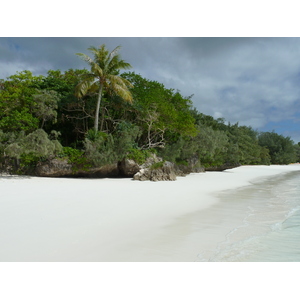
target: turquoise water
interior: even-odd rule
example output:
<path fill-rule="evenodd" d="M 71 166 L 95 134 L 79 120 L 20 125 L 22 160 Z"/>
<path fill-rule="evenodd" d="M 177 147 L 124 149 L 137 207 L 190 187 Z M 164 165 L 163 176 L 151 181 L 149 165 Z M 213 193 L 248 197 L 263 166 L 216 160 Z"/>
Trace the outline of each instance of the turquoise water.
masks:
<path fill-rule="evenodd" d="M 255 182 L 252 186 L 235 191 L 224 192 L 221 196 L 221 203 L 232 206 L 232 219 L 239 213 L 242 218 L 242 222 L 228 232 L 224 240 L 220 242 L 206 261 L 228 261 L 261 262 L 300 262 L 300 171 L 294 171 L 278 176 L 271 177 L 260 182 Z M 238 211 L 234 208 L 238 206 Z"/>

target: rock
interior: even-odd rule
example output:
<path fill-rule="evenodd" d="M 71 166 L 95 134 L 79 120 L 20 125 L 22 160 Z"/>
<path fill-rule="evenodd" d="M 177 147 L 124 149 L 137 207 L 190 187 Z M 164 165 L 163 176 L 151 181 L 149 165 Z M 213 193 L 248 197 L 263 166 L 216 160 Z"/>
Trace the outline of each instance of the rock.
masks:
<path fill-rule="evenodd" d="M 185 164 L 175 164 L 175 171 L 177 176 L 185 176 L 191 173 L 196 173 L 205 172 L 205 168 L 202 166 L 201 165 L 198 158 L 197 157 L 193 157 L 189 159 L 188 160 Z"/>
<path fill-rule="evenodd" d="M 153 168 L 153 164 L 149 166 L 146 168 L 141 169 L 139 172 L 134 175 L 133 179 L 143 181 L 147 180 L 154 181 L 172 181 L 176 180 L 176 176 L 174 168 L 174 165 L 170 162 L 164 162 L 162 166 L 157 168 Z"/>
<path fill-rule="evenodd" d="M 87 170 L 81 170 L 77 172 L 72 176 L 75 177 L 95 178 L 112 178 L 119 177 L 120 175 L 117 162 L 116 164 L 105 165 L 101 167 L 95 168 L 90 168 Z"/>
<path fill-rule="evenodd" d="M 39 163 L 35 169 L 35 175 L 45 177 L 60 177 L 70 175 L 72 175 L 72 165 L 68 163 L 68 161 L 64 159 L 54 159 L 47 161 L 48 162 Z"/>
<path fill-rule="evenodd" d="M 198 158 L 192 158 L 185 164 L 175 164 L 167 161 L 163 161 L 162 158 L 158 157 L 154 154 L 148 158 L 145 163 L 139 166 L 139 171 L 133 175 L 133 179 L 142 181 L 146 180 L 157 181 L 175 181 L 177 176 L 185 176 L 193 172 L 193 173 L 204 172 L 204 168 L 200 164 Z M 133 166 L 133 164 L 130 165 Z"/>
<path fill-rule="evenodd" d="M 191 159 L 186 164 L 178 165 L 163 160 L 162 158 L 158 157 L 153 153 L 143 164 L 139 164 L 131 159 L 124 159 L 120 162 L 99 167 L 93 167 L 85 168 L 72 165 L 67 159 L 59 158 L 51 158 L 46 161 L 40 162 L 35 166 L 28 168 L 24 171 L 24 175 L 47 177 L 75 177 L 91 178 L 124 177 L 130 177 L 136 180 L 167 181 L 165 180 L 171 181 L 176 180 L 176 176 L 185 176 L 192 172 L 204 172 L 203 168 L 199 167 L 199 163 L 198 159 Z M 8 167 L 4 168 L 4 164 L 1 164 L 1 170 L 7 173 L 14 173 L 14 170 L 18 170 L 17 162 L 14 159 L 5 164 L 12 168 L 10 172 Z"/>
<path fill-rule="evenodd" d="M 132 159 L 128 159 L 124 158 L 121 162 L 118 163 L 119 174 L 128 177 L 133 177 L 134 175 L 135 174 L 140 171 L 141 168 L 138 163 L 137 163 L 133 160 Z"/>
<path fill-rule="evenodd" d="M 39 164 L 35 169 L 34 175 L 44 177 L 75 177 L 94 178 L 117 177 L 119 176 L 119 172 L 117 163 L 115 164 L 107 165 L 95 168 L 84 169 L 80 169 L 76 170 L 66 159 L 53 159 Z"/>
<path fill-rule="evenodd" d="M 146 173 L 148 172 L 144 169 L 141 169 L 140 171 L 135 174 L 134 173 L 133 180 L 138 180 L 142 181 L 149 180 L 149 174 Z"/>
<path fill-rule="evenodd" d="M 150 180 L 155 181 L 166 181 L 164 180 L 172 181 L 176 180 L 176 175 L 173 163 L 166 161 L 161 168 L 151 170 L 151 176 Z"/>
<path fill-rule="evenodd" d="M 37 166 L 33 170 L 27 171 L 26 175 L 32 175 L 44 177 L 76 177 L 91 178 L 124 177 L 130 177 L 136 180 L 145 181 L 143 180 L 158 181 L 175 181 L 177 176 L 185 176 L 193 172 L 203 172 L 204 170 L 200 165 L 198 159 L 191 159 L 185 164 L 179 165 L 166 161 L 152 153 L 143 164 L 139 164 L 131 159 L 124 159 L 117 163 L 98 167 L 88 168 L 86 169 L 74 166 L 65 159 L 53 158 L 43 162 L 39 162 Z"/>
<path fill-rule="evenodd" d="M 241 165 L 237 163 L 235 164 L 226 164 L 218 166 L 214 166 L 205 168 L 205 171 L 223 171 L 229 169 L 235 168 L 240 166 Z"/>

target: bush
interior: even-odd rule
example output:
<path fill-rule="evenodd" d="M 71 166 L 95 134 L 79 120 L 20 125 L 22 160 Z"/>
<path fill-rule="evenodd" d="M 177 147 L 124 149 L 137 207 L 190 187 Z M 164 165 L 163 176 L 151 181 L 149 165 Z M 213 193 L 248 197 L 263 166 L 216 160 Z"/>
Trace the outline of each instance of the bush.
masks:
<path fill-rule="evenodd" d="M 50 157 L 54 157 L 55 156 L 62 151 L 62 147 L 60 143 L 56 140 L 50 140 L 46 132 L 42 129 L 38 129 L 33 132 L 25 136 L 25 134 L 21 131 L 19 135 L 7 134 L 6 133 L 6 137 L 2 136 L 2 141 L 5 141 L 4 146 L 2 145 L 0 148 L 2 148 L 3 154 L 6 158 L 10 159 L 14 159 L 17 163 L 18 173 L 24 172 L 30 168 L 34 167 L 38 161 L 43 161 Z"/>
<path fill-rule="evenodd" d="M 87 159 L 92 165 L 97 166 L 101 166 L 106 164 L 110 164 L 117 161 L 117 157 L 115 152 L 114 149 L 114 141 L 113 136 L 109 134 L 110 135 L 103 136 L 105 135 L 100 135 L 96 136 L 95 140 L 91 140 L 87 138 L 86 137 L 84 143 L 85 155 Z"/>
<path fill-rule="evenodd" d="M 152 154 L 156 153 L 156 150 L 152 148 L 150 149 L 143 150 L 137 149 L 130 149 L 127 154 L 126 158 L 131 159 L 138 163 L 139 164 L 143 164 Z"/>
<path fill-rule="evenodd" d="M 285 137 L 274 132 L 264 132 L 259 135 L 258 141 L 260 146 L 268 149 L 272 164 L 286 164 L 293 163 L 297 161 L 297 155 L 294 143 L 289 137 Z"/>
<path fill-rule="evenodd" d="M 162 161 L 154 163 L 153 163 L 150 168 L 152 170 L 156 170 L 162 168 L 165 162 L 166 161 Z"/>
<path fill-rule="evenodd" d="M 89 130 L 86 136 L 84 143 L 84 147 L 86 156 L 89 161 L 95 166 L 99 166 L 107 164 L 111 164 L 123 159 L 131 149 L 135 147 L 135 140 L 140 133 L 140 128 L 130 123 L 122 121 L 118 124 L 114 133 L 115 134 L 109 134 L 102 132 L 96 132 L 93 130 Z"/>
<path fill-rule="evenodd" d="M 63 158 L 67 158 L 69 163 L 72 164 L 73 170 L 74 171 L 76 171 L 80 169 L 87 170 L 91 165 L 88 161 L 86 157 L 84 156 L 84 152 L 80 150 L 69 147 L 63 147 L 63 151 L 59 154 L 59 157 Z"/>

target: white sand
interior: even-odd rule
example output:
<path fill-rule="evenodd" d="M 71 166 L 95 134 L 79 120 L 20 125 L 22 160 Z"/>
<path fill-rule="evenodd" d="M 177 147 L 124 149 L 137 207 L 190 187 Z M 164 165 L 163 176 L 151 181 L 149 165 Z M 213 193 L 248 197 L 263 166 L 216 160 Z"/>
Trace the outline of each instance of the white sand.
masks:
<path fill-rule="evenodd" d="M 211 248 L 216 246 L 235 225 L 236 219 L 222 223 L 224 214 L 230 215 L 230 210 L 220 211 L 212 216 L 209 211 L 221 200 L 216 196 L 222 191 L 247 186 L 264 177 L 275 175 L 300 169 L 300 164 L 285 166 L 245 166 L 221 172 L 212 172 L 191 174 L 186 177 L 179 177 L 175 182 L 141 182 L 128 179 L 65 179 L 10 176 L 0 176 L 0 261 L 97 261 L 101 262 L 110 261 L 197 261 L 200 250 L 209 252 Z M 214 237 L 205 232 L 205 218 L 215 218 L 215 226 L 221 228 Z M 202 213 L 202 223 L 197 223 L 198 213 Z M 201 238 L 198 234 L 202 230 Z"/>

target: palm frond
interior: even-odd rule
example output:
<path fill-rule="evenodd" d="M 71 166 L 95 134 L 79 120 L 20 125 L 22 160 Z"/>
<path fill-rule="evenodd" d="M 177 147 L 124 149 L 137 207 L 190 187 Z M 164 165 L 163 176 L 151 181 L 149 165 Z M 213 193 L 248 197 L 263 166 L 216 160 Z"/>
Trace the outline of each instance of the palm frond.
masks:
<path fill-rule="evenodd" d="M 77 55 L 82 59 L 85 61 L 90 65 L 92 65 L 93 61 L 94 62 L 92 58 L 91 59 L 88 55 L 81 53 L 76 53 L 76 55 Z"/>
<path fill-rule="evenodd" d="M 119 61 L 120 59 L 120 55 L 119 57 L 118 51 L 120 50 L 121 46 L 118 46 L 108 54 L 107 55 L 105 62 L 105 66 L 104 67 L 106 71 L 109 69 L 111 69 L 110 66 L 113 60 Z"/>
<path fill-rule="evenodd" d="M 104 44 L 97 48 L 92 46 L 87 49 L 94 54 L 94 59 L 92 59 L 87 55 L 80 53 L 76 53 L 79 56 L 91 66 L 91 73 L 82 80 L 76 87 L 76 94 L 78 97 L 82 97 L 89 92 L 93 94 L 98 93 L 97 105 L 96 106 L 94 127 L 97 132 L 98 126 L 99 108 L 101 104 L 102 91 L 105 91 L 111 94 L 115 94 L 132 104 L 133 98 L 129 89 L 134 86 L 127 80 L 119 76 L 119 71 L 122 69 L 127 69 L 132 68 L 130 64 L 122 60 L 118 52 L 122 46 L 117 46 L 113 51 L 109 52 Z"/>
<path fill-rule="evenodd" d="M 118 76 L 112 75 L 108 77 L 109 79 L 109 89 L 114 93 L 122 98 L 126 101 L 130 102 L 131 103 L 133 99 L 132 95 L 128 88 L 133 86 L 129 81 Z"/>
<path fill-rule="evenodd" d="M 91 72 L 98 77 L 102 77 L 104 74 L 103 70 L 99 64 L 95 63 L 93 63 L 91 67 Z"/>
<path fill-rule="evenodd" d="M 83 82 L 78 83 L 76 87 L 75 88 L 75 96 L 79 98 L 82 98 L 87 92 L 90 85 L 89 82 L 85 81 L 81 81 Z"/>
<path fill-rule="evenodd" d="M 121 48 L 120 44 L 119 46 L 118 46 L 113 50 L 111 51 L 109 55 L 108 54 L 109 60 L 110 60 L 117 55 L 118 52 Z"/>
<path fill-rule="evenodd" d="M 124 78 L 122 78 L 123 82 L 125 83 L 127 87 L 132 88 L 135 86 L 128 80 Z"/>
<path fill-rule="evenodd" d="M 89 88 L 88 91 L 89 94 L 97 94 L 99 91 L 99 81 L 96 81 L 92 83 Z"/>
<path fill-rule="evenodd" d="M 79 82 L 75 88 L 75 96 L 79 98 L 82 98 L 88 91 L 95 80 L 95 75 L 90 73 L 88 74 L 84 74 L 84 76 L 82 78 L 81 82 Z"/>
<path fill-rule="evenodd" d="M 113 84 L 117 84 L 124 87 L 128 88 L 132 88 L 134 87 L 132 83 L 128 80 L 119 76 L 115 75 L 112 75 L 108 76 L 108 78 L 112 85 Z"/>
<path fill-rule="evenodd" d="M 105 45 L 104 44 L 100 46 L 97 48 L 93 46 L 89 47 L 88 50 L 90 50 L 94 55 L 94 60 L 101 68 L 103 70 L 105 69 L 108 59 L 109 52 Z"/>
<path fill-rule="evenodd" d="M 123 60 L 121 60 L 119 56 L 115 56 L 111 61 L 107 70 L 107 73 L 112 74 L 115 70 L 130 69 L 132 66 L 128 63 Z"/>
<path fill-rule="evenodd" d="M 114 86 L 114 93 L 116 94 L 126 101 L 130 103 L 134 102 L 133 101 L 133 98 L 131 93 L 130 92 L 126 87 L 125 89 L 121 86 L 118 85 Z"/>

